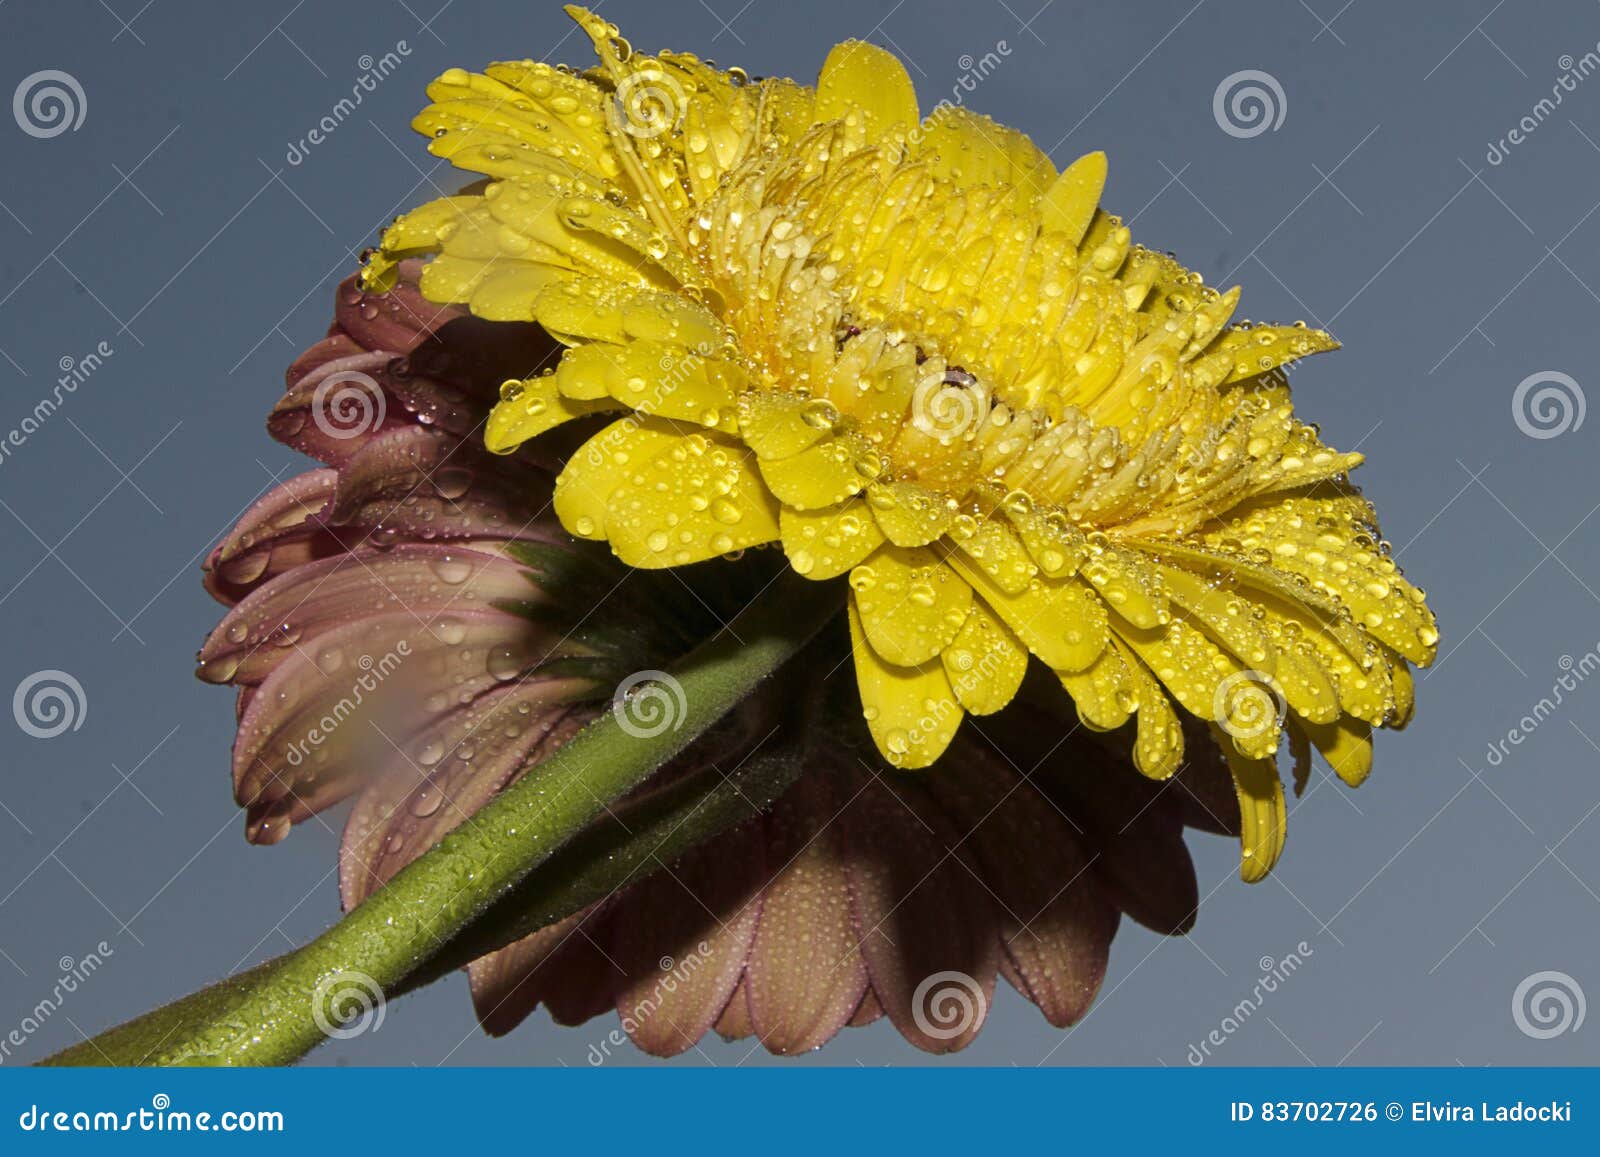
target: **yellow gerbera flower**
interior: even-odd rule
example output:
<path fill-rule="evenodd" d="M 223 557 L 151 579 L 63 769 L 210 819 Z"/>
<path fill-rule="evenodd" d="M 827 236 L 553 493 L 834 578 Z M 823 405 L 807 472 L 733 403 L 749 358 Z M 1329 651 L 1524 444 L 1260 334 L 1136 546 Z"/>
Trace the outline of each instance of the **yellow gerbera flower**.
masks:
<path fill-rule="evenodd" d="M 1404 725 L 1413 707 L 1409 663 L 1431 662 L 1438 636 L 1420 590 L 1406 583 L 1378 535 L 1373 509 L 1344 477 L 1362 456 L 1333 451 L 1293 415 L 1283 365 L 1337 344 L 1318 329 L 1230 323 L 1240 291 L 1217 292 L 1169 257 L 1134 246 L 1122 221 L 1098 209 L 1107 160 L 1093 152 L 1060 171 L 1023 135 L 961 108 L 945 107 L 923 122 L 906 71 L 890 53 L 853 41 L 831 51 L 815 88 L 718 69 L 688 54 L 639 55 L 600 17 L 573 7 L 601 62 L 583 75 L 528 60 L 447 72 L 427 90 L 433 102 L 414 122 L 434 153 L 489 180 L 400 217 L 365 270 L 369 286 L 381 288 L 402 258 L 431 253 L 422 292 L 494 320 L 536 321 L 568 347 L 553 373 L 507 384 L 486 430 L 489 448 L 503 452 L 575 418 L 618 413 L 567 461 L 554 497 L 562 524 L 638 567 L 674 567 L 779 542 L 796 572 L 818 582 L 848 575 L 850 623 L 864 715 L 881 753 L 899 768 L 926 768 L 947 748 L 964 714 L 994 713 L 1013 699 L 1032 655 L 1057 674 L 1087 727 L 1108 730 L 1136 720 L 1135 762 L 1150 777 L 1170 776 L 1182 761 L 1181 707 L 1221 728 L 1241 799 L 1246 879 L 1264 876 L 1283 846 L 1284 799 L 1274 757 L 1285 731 L 1298 764 L 1314 744 L 1351 785 L 1370 770 L 1372 727 Z"/>

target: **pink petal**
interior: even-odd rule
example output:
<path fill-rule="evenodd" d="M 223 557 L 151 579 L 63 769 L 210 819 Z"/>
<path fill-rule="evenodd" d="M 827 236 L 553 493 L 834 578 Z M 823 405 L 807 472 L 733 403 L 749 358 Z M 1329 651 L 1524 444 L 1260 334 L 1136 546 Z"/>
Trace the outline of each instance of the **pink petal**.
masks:
<path fill-rule="evenodd" d="M 408 427 L 406 417 L 384 385 L 385 368 L 393 359 L 392 353 L 365 351 L 325 362 L 296 382 L 269 414 L 267 426 L 273 437 L 294 449 L 335 466 L 343 465 L 367 441 L 386 430 Z"/>
<path fill-rule="evenodd" d="M 543 633 L 522 617 L 497 611 L 473 610 L 423 624 L 406 612 L 357 620 L 320 635 L 313 651 L 297 646 L 265 680 L 240 721 L 233 760 L 236 797 L 246 806 L 305 795 L 311 782 L 330 784 L 391 761 L 394 745 L 519 672 L 518 663 L 539 653 Z"/>
<path fill-rule="evenodd" d="M 826 785 L 826 768 L 803 775 L 776 807 L 767 824 L 770 862 L 781 866 L 765 890 L 760 919 L 746 974 L 750 1019 L 761 1042 L 771 1053 L 793 1054 L 821 1047 L 851 1019 L 867 988 L 868 974 L 855 934 L 841 832 L 830 822 L 837 807 Z"/>
<path fill-rule="evenodd" d="M 502 788 L 549 756 L 594 717 L 594 709 L 572 706 L 575 698 L 594 689 L 584 681 L 533 678 L 492 691 L 393 746 L 383 766 L 368 767 L 374 781 L 359 797 L 346 824 L 340 854 L 340 890 L 346 910 L 353 907 L 488 803 Z"/>
<path fill-rule="evenodd" d="M 199 651 L 202 679 L 257 684 L 298 651 L 314 650 L 323 635 L 360 619 L 383 615 L 409 615 L 419 627 L 454 614 L 519 604 L 533 605 L 548 601 L 525 566 L 501 555 L 460 547 L 424 544 L 399 546 L 389 551 L 370 549 L 308 563 L 257 588 L 220 622 Z M 547 631 L 545 651 L 557 642 L 560 635 Z M 325 674 L 337 676 L 338 668 L 318 663 Z"/>
<path fill-rule="evenodd" d="M 754 1034 L 755 1030 L 749 1007 L 746 980 L 741 980 L 735 989 L 725 1009 L 715 1024 L 715 1031 L 727 1041 L 735 1041 L 747 1038 Z"/>
<path fill-rule="evenodd" d="M 884 1010 L 873 989 L 869 987 L 849 1022 L 850 1027 L 863 1027 L 874 1023 L 885 1015 Z"/>
<path fill-rule="evenodd" d="M 335 323 L 354 341 L 366 349 L 393 351 L 396 355 L 410 352 L 415 346 L 453 321 L 470 316 L 464 307 L 434 304 L 423 298 L 418 287 L 423 262 L 416 260 L 403 263 L 393 289 L 387 293 L 370 293 L 361 288 L 359 274 L 351 276 L 341 283 L 335 294 Z"/>
<path fill-rule="evenodd" d="M 203 569 L 206 589 L 220 602 L 231 605 L 265 581 L 340 548 L 338 540 L 312 519 L 332 498 L 337 481 L 336 471 L 324 469 L 301 474 L 275 487 L 247 508 L 230 532 L 209 555 Z"/>
<path fill-rule="evenodd" d="M 542 1003 L 547 1005 L 556 1024 L 579 1025 L 611 1008 L 624 977 L 601 946 L 609 937 L 607 907 L 596 905 L 473 962 L 468 969 L 475 1010 L 484 1030 L 495 1037 L 510 1032 Z"/>
<path fill-rule="evenodd" d="M 626 894 L 614 916 L 611 953 L 629 979 L 615 1000 L 622 1027 L 640 1049 L 657 1056 L 673 1056 L 693 1046 L 721 1017 L 745 968 L 759 915 L 765 855 L 760 824 L 751 824 L 723 835 L 710 846 L 697 849 L 674 865 L 643 880 Z"/>

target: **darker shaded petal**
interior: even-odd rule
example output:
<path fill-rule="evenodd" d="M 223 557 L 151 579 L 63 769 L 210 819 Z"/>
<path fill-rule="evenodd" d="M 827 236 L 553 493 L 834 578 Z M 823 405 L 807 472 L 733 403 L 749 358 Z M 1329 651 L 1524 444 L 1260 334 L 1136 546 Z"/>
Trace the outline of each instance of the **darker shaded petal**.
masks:
<path fill-rule="evenodd" d="M 935 1053 L 955 1051 L 971 1043 L 983 1025 L 991 1001 L 1000 948 L 992 905 L 959 845 L 959 838 L 915 775 L 889 771 L 860 782 L 860 792 L 844 806 L 842 817 L 853 911 L 862 952 L 869 967 L 873 992 L 900 1033 L 916 1047 Z"/>
<path fill-rule="evenodd" d="M 389 431 L 365 441 L 342 466 L 336 495 L 325 516 L 333 525 L 366 527 L 376 545 L 391 543 L 398 538 L 483 538 L 567 541 L 549 512 L 552 476 L 515 459 L 503 459 L 436 432 L 414 427 Z"/>
<path fill-rule="evenodd" d="M 1183 822 L 1188 826 L 1213 834 L 1238 837 L 1240 833 L 1239 801 L 1232 776 L 1212 729 L 1204 723 L 1184 714 L 1185 759 L 1172 781 L 1172 794 L 1176 798 Z"/>
<path fill-rule="evenodd" d="M 1068 818 L 1019 776 L 977 736 L 969 732 L 953 749 L 930 784 L 976 858 L 996 903 L 999 932 L 1007 957 L 1001 963 L 1009 981 L 1057 1027 L 1072 1025 L 1086 1013 L 1103 979 L 1120 912 L 1103 893 L 1080 834 Z"/>

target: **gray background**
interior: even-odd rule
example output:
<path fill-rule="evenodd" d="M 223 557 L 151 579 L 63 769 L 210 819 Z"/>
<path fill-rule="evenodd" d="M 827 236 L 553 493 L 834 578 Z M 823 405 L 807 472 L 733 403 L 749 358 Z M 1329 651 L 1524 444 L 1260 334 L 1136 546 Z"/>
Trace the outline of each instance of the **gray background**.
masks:
<path fill-rule="evenodd" d="M 1585 684 L 1498 768 L 1484 754 L 1600 637 L 1600 524 L 1594 466 L 1600 418 L 1553 438 L 1526 437 L 1512 418 L 1512 390 L 1532 373 L 1561 371 L 1592 388 L 1600 302 L 1600 74 L 1586 80 L 1498 167 L 1484 155 L 1600 37 L 1600 6 L 1584 3 L 1103 3 L 1028 0 L 615 3 L 603 8 L 640 47 L 671 47 L 809 81 L 834 40 L 865 36 L 903 55 L 927 109 L 1000 40 L 1010 53 L 969 102 L 1028 133 L 1061 164 L 1101 146 L 1112 155 L 1107 201 L 1148 245 L 1173 250 L 1215 284 L 1243 280 L 1247 316 L 1327 325 L 1347 346 L 1296 371 L 1297 408 L 1337 446 L 1366 451 L 1363 482 L 1410 576 L 1429 590 L 1444 633 L 1440 664 L 1419 683 L 1419 720 L 1407 734 L 1382 736 L 1374 777 L 1356 794 L 1325 780 L 1294 806 L 1287 859 L 1266 884 L 1239 884 L 1231 841 L 1195 837 L 1204 901 L 1196 934 L 1171 942 L 1125 925 L 1095 1010 L 1062 1035 L 1006 988 L 966 1063 L 1176 1064 L 1252 990 L 1262 960 L 1311 947 L 1302 970 L 1214 1054 L 1218 1064 L 1537 1064 L 1593 1061 L 1600 1022 L 1541 1041 L 1515 1027 L 1511 994 L 1526 975 L 1558 969 L 1600 999 L 1599 678 Z M 61 68 L 82 83 L 88 114 L 79 130 L 35 140 L 1 113 L 0 435 L 49 393 L 60 363 L 108 341 L 116 353 L 41 429 L 0 463 L 0 702 L 33 671 L 59 667 L 81 680 L 89 706 L 80 728 L 48 741 L 28 737 L 0 710 L 0 1037 L 51 991 L 60 957 L 82 958 L 104 939 L 115 954 L 9 1062 L 33 1058 L 313 935 L 336 916 L 332 831 L 310 822 L 277 849 L 247 848 L 227 786 L 231 696 L 191 679 L 191 655 L 218 612 L 198 586 L 198 559 L 254 494 L 303 465 L 262 429 L 287 361 L 326 327 L 333 286 L 393 212 L 464 180 L 432 160 L 406 126 L 438 70 L 521 54 L 588 64 L 587 48 L 554 3 L 386 0 L 334 4 L 12 0 L 0 9 L 0 97 L 33 71 Z M 381 1031 L 317 1051 L 309 1063 L 553 1063 L 577 1065 L 613 1022 L 559 1031 L 541 1017 L 499 1043 L 478 1034 L 458 978 L 393 1007 Z M 1287 97 L 1282 127 L 1244 140 L 1221 131 L 1211 101 L 1222 78 L 1245 68 L 1272 72 Z M 377 57 L 403 39 L 411 57 L 302 165 L 284 156 Z M 797 1063 L 922 1063 L 883 1021 Z M 766 1053 L 710 1039 L 685 1063 L 767 1064 Z"/>

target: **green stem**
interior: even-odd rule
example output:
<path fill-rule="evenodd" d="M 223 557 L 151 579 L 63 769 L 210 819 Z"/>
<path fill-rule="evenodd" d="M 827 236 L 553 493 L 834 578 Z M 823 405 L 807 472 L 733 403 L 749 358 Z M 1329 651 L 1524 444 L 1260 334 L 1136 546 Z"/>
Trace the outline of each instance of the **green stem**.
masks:
<path fill-rule="evenodd" d="M 685 702 L 680 725 L 648 738 L 628 733 L 613 712 L 605 713 L 539 766 L 538 775 L 524 776 L 311 944 L 77 1046 L 51 1060 L 60 1063 L 105 1063 L 261 1065 L 290 1063 L 314 1047 L 348 1009 L 335 1002 L 339 994 L 401 992 L 408 977 L 424 967 L 437 949 L 457 937 L 602 812 L 694 740 L 796 652 L 838 608 L 837 589 L 783 575 L 728 628 L 695 650 L 675 671 Z"/>

